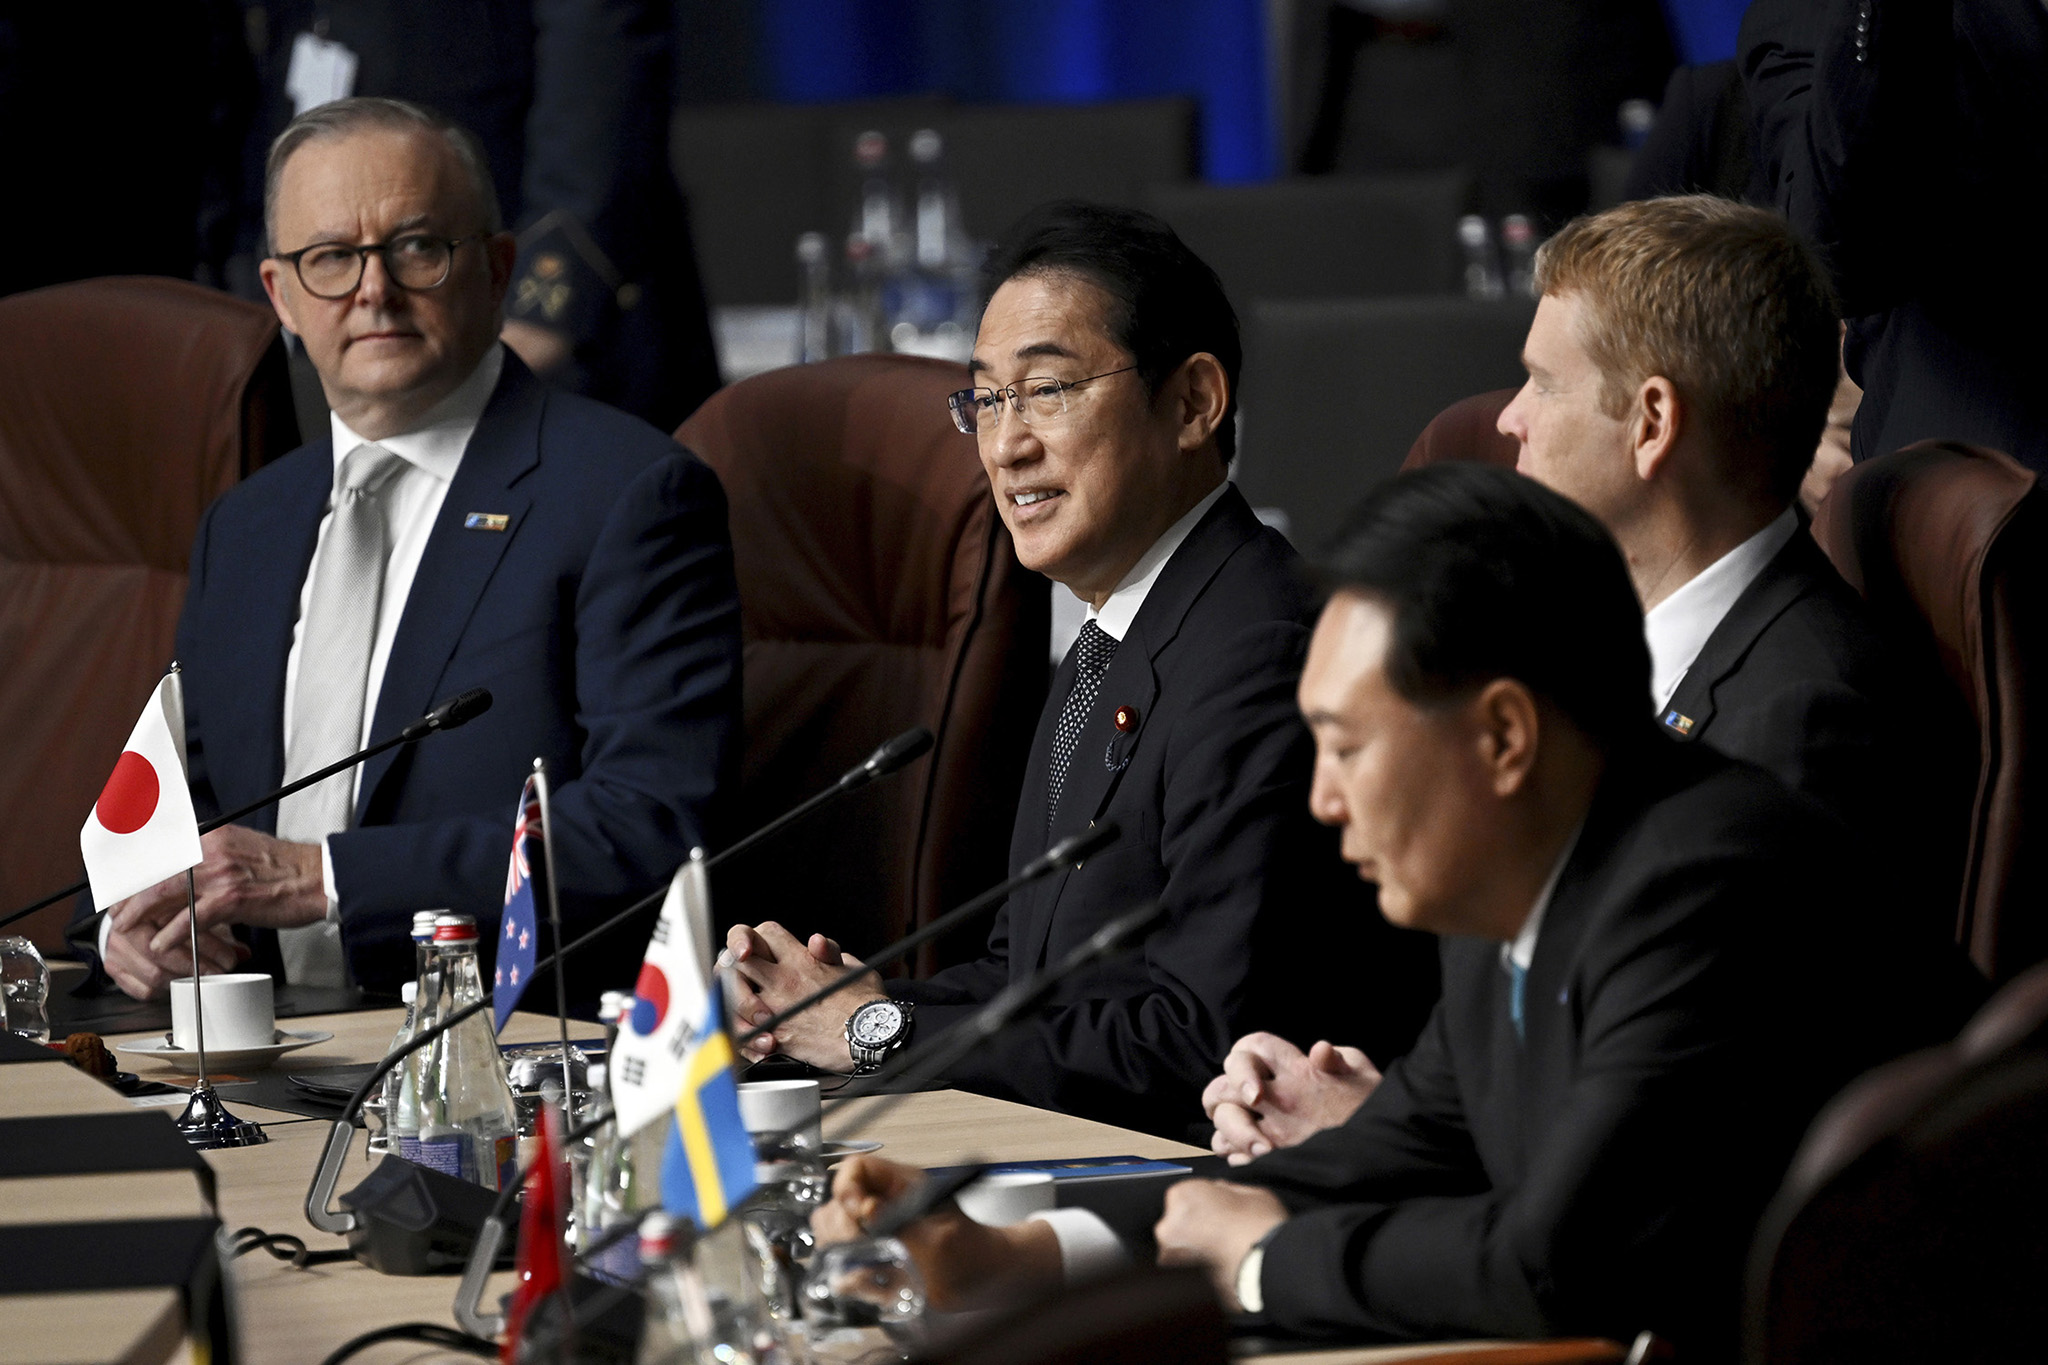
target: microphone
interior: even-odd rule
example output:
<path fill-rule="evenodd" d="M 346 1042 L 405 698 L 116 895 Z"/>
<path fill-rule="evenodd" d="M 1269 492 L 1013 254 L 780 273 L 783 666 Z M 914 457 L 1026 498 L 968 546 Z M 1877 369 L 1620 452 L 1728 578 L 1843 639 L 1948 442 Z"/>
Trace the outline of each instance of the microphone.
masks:
<path fill-rule="evenodd" d="M 934 741 L 931 731 L 921 726 L 904 732 L 885 742 L 860 763 L 846 772 L 835 782 L 720 852 L 711 863 L 736 856 L 794 823 L 835 798 L 894 773 L 931 749 Z"/>
<path fill-rule="evenodd" d="M 1057 843 L 1009 878 L 879 951 L 866 963 L 852 968 L 733 1040 L 738 1049 L 869 974 L 880 975 L 879 969 L 996 905 L 1022 887 L 1065 867 L 1076 866 L 1120 837 L 1120 828 L 1113 822 L 1103 822 Z"/>
<path fill-rule="evenodd" d="M 839 1140 L 856 1135 L 942 1074 L 945 1070 L 1015 1022 L 1061 982 L 1086 967 L 1122 951 L 1164 914 L 1163 902 L 1154 899 L 1112 919 L 1054 963 L 999 993 L 968 1020 L 924 1044 L 899 1055 L 868 1080 L 870 1085 L 900 1087 L 883 1094 L 862 1093 L 872 1101 L 855 1119 L 834 1129 Z M 480 1305 L 491 1262 L 508 1230 L 503 1220 L 510 1198 L 503 1196 L 485 1223 L 456 1297 L 455 1316 L 465 1329 L 488 1339 L 504 1329 L 502 1317 L 485 1313 Z M 886 1206 L 872 1230 L 874 1236 L 893 1235 L 978 1178 L 984 1168 L 976 1162 L 944 1179 L 929 1182 Z M 802 1129 L 800 1125 L 776 1132 L 755 1134 L 757 1142 L 780 1143 Z M 632 1288 L 613 1288 L 614 1295 L 631 1294 Z M 600 1117 L 584 1127 L 592 1130 L 605 1119 Z M 580 1253 L 572 1260 L 582 1263 L 589 1253 Z"/>
<path fill-rule="evenodd" d="M 382 1163 L 343 1200 L 343 1210 L 330 1207 L 354 1131 L 354 1121 L 370 1095 L 401 1060 L 491 1005 L 494 992 L 485 990 L 480 999 L 450 1014 L 386 1057 L 359 1084 L 332 1126 L 305 1200 L 306 1220 L 318 1230 L 349 1237 L 351 1251 L 368 1265 L 388 1273 L 417 1274 L 462 1264 L 494 1198 L 489 1191 L 406 1163 Z M 897 772 L 932 747 L 932 733 L 921 727 L 894 737 L 827 788 L 705 861 L 712 868 L 838 795 Z M 660 904 L 668 890 L 666 884 L 537 960 L 532 972 L 539 973 Z M 424 718 L 418 725 L 448 728 L 480 713 L 481 708 L 463 715 L 465 693 Z M 385 1216 L 383 1207 L 405 1205 L 404 1217 Z M 420 1209 L 437 1211 L 422 1219 Z"/>
<path fill-rule="evenodd" d="M 489 710 L 494 699 L 487 689 L 475 687 L 443 703 L 395 735 L 285 785 L 244 806 L 200 823 L 197 830 L 203 834 L 231 823 L 274 802 L 360 764 L 389 749 L 464 725 Z M 87 890 L 89 882 L 81 881 L 0 918 L 0 927 Z M 93 923 L 105 914 L 108 907 L 101 907 L 87 923 Z"/>

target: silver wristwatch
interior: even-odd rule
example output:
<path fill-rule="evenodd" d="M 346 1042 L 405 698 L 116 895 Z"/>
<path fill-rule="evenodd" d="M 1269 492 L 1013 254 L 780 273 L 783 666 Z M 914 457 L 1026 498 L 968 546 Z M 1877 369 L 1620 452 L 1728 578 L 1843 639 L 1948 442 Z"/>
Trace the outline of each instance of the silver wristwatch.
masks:
<path fill-rule="evenodd" d="M 865 1003 L 849 1017 L 844 1029 L 857 1075 L 871 1074 L 892 1054 L 907 1043 L 911 1028 L 913 1005 L 909 1002 L 885 998 Z"/>

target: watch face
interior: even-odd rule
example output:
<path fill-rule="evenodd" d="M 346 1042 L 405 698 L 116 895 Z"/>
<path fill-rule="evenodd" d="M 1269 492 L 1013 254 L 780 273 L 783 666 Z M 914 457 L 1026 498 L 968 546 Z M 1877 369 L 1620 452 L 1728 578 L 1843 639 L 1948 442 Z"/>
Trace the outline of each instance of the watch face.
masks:
<path fill-rule="evenodd" d="M 875 1046 L 891 1040 L 901 1031 L 903 1024 L 903 1011 L 892 1001 L 870 1002 L 857 1011 L 851 1022 L 851 1033 L 853 1040 L 864 1045 Z"/>

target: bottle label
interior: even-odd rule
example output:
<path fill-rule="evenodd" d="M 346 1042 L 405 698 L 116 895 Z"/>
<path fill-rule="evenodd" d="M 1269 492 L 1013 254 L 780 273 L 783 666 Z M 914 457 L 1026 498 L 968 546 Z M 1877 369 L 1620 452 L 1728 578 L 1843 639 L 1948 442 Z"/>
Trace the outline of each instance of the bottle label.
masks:
<path fill-rule="evenodd" d="M 630 1284 L 641 1270 L 641 1256 L 638 1237 L 627 1236 L 600 1251 L 586 1263 L 586 1268 L 596 1278 L 611 1284 Z"/>
<path fill-rule="evenodd" d="M 401 1140 L 401 1156 L 415 1164 L 461 1179 L 472 1179 L 471 1173 L 465 1169 L 464 1156 L 469 1145 L 465 1138 L 458 1136 L 432 1138 L 409 1137 Z"/>
<path fill-rule="evenodd" d="M 504 1190 L 518 1178 L 518 1140 L 515 1134 L 498 1137 L 493 1144 L 497 1177 L 491 1184 L 493 1189 Z"/>

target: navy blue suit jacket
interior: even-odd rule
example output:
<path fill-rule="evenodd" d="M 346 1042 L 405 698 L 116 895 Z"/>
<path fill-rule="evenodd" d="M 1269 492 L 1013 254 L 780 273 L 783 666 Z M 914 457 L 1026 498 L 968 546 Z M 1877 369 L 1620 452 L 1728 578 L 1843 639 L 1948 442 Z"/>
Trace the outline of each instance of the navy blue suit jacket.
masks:
<path fill-rule="evenodd" d="M 1010 867 L 1018 870 L 1048 846 L 1103 820 L 1117 823 L 1122 837 L 1083 865 L 1020 890 L 998 913 L 985 956 L 922 981 L 890 982 L 891 993 L 917 1002 L 916 1041 L 961 1021 L 1007 985 L 1062 957 L 1116 916 L 1157 896 L 1169 913 L 1139 949 L 1064 982 L 1047 1003 L 948 1071 L 947 1084 L 1178 1137 L 1203 1120 L 1199 1094 L 1238 1035 L 1263 1028 L 1306 1044 L 1336 1037 L 1385 1062 L 1409 1048 L 1436 995 L 1433 941 L 1389 926 L 1368 887 L 1339 859 L 1336 832 L 1315 824 L 1307 809 L 1314 745 L 1294 697 L 1316 607 L 1293 550 L 1231 489 L 1197 524 L 1163 569 L 1108 667 L 1072 759 L 1049 841 L 1047 836 L 1048 760 L 1056 724 L 1076 672 L 1072 653 L 1057 673 L 1040 720 L 1015 822 Z"/>
<path fill-rule="evenodd" d="M 442 505 L 409 594 L 378 695 L 372 739 L 393 735 L 437 702 L 476 686 L 492 691 L 492 710 L 467 726 L 373 758 L 362 770 L 354 827 L 329 839 L 346 953 L 359 983 L 392 991 L 413 971 L 407 931 L 413 910 L 449 907 L 494 926 L 502 907 L 515 805 L 536 756 L 548 761 L 565 934 L 667 879 L 692 845 L 711 843 L 715 801 L 733 771 L 739 736 L 740 623 L 723 493 L 713 472 L 652 427 L 605 406 L 545 388 L 511 354 Z M 201 817 L 240 806 L 282 783 L 284 677 L 300 595 L 334 478 L 330 439 L 296 450 L 220 497 L 199 525 L 176 649 L 184 674 L 191 781 Z M 627 929 L 577 961 L 586 986 L 624 983 L 646 938 Z M 465 526 L 475 512 L 507 517 L 503 532 Z M 251 828 L 274 830 L 275 805 L 246 819 Z"/>

